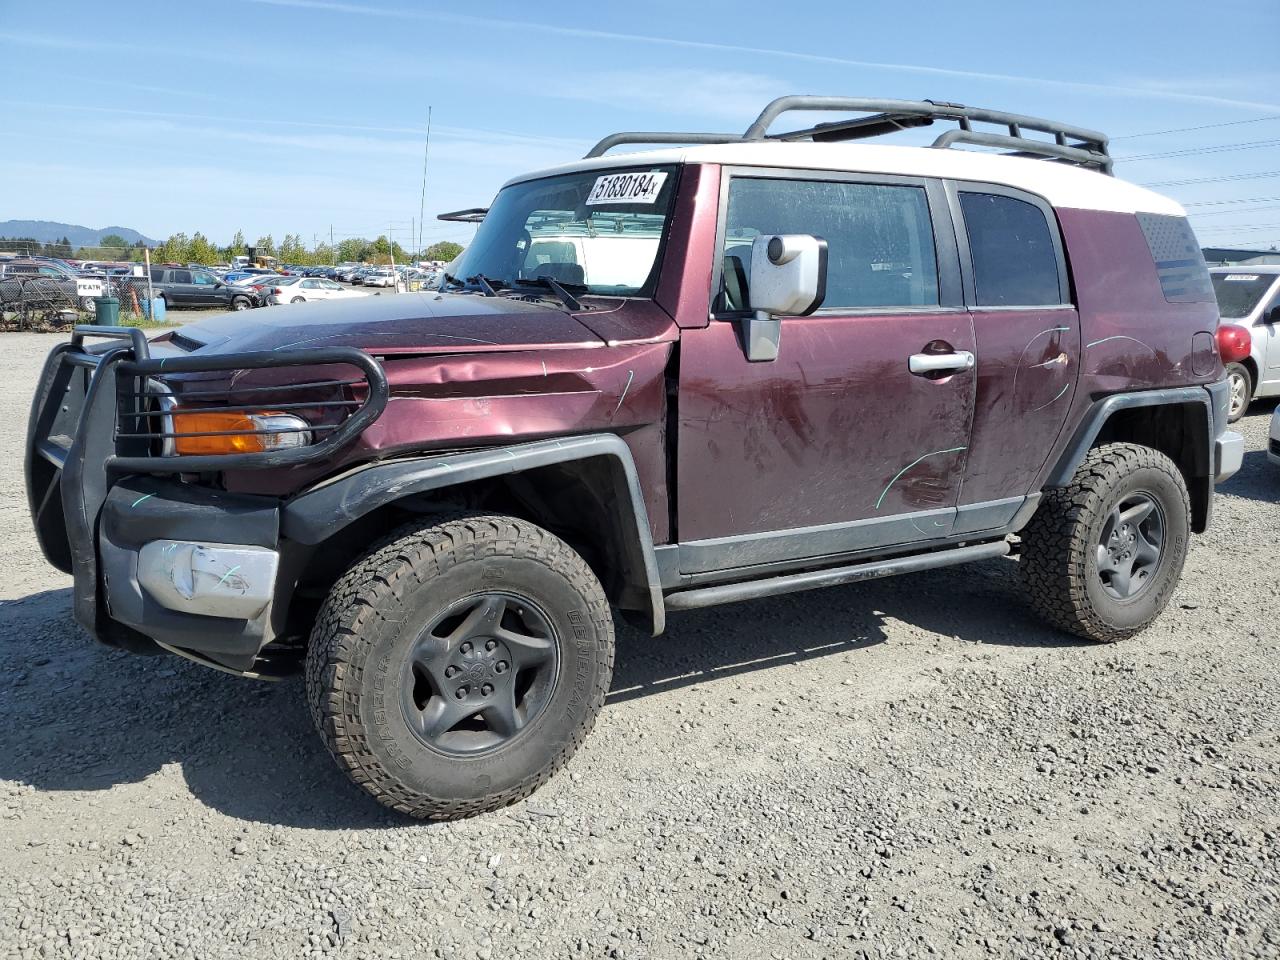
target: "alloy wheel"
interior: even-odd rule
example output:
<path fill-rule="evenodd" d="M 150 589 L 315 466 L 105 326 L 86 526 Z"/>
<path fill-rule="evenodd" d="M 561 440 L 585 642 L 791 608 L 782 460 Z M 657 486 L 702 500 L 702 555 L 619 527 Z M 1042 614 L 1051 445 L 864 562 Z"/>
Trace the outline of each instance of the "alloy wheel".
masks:
<path fill-rule="evenodd" d="M 426 745 L 446 754 L 467 756 L 491 751 L 511 741 L 537 719 L 551 699 L 558 670 L 558 640 L 549 618 L 534 602 L 514 594 L 491 592 L 464 598 L 437 615 L 415 641 L 402 676 L 401 706 L 409 728 Z"/>
<path fill-rule="evenodd" d="M 1160 561 L 1164 544 L 1164 518 L 1160 506 L 1151 495 L 1136 491 L 1122 498 L 1107 516 L 1096 548 L 1097 574 L 1108 595 L 1120 600 L 1130 600 L 1136 597 L 1149 585 Z"/>

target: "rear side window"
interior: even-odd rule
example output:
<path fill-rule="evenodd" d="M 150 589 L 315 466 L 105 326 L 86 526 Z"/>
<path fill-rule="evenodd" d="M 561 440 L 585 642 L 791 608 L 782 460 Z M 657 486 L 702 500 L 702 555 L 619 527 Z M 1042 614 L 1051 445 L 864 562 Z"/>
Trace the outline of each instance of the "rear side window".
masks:
<path fill-rule="evenodd" d="M 1014 306 L 1055 305 L 1063 302 L 1057 252 L 1045 214 L 1037 205 L 1008 196 L 962 191 L 959 198 L 963 214 L 974 274 L 976 304 L 982 306 Z"/>
<path fill-rule="evenodd" d="M 188 284 L 192 283 L 192 275 L 190 270 L 174 270 L 172 282 L 183 284 Z"/>
<path fill-rule="evenodd" d="M 827 287 L 823 308 L 857 308 L 931 306 L 939 304 L 937 260 L 927 198 L 924 187 L 809 180 L 734 178 L 730 185 L 723 255 L 724 284 L 719 309 L 743 309 L 748 302 L 752 243 L 756 236 L 772 234 L 812 234 L 828 241 Z"/>
<path fill-rule="evenodd" d="M 1167 302 L 1215 302 L 1215 296 L 1207 265 L 1191 226 L 1185 217 L 1144 213 L 1136 213 L 1137 219 L 1142 230 L 1154 262 L 1162 291 Z"/>

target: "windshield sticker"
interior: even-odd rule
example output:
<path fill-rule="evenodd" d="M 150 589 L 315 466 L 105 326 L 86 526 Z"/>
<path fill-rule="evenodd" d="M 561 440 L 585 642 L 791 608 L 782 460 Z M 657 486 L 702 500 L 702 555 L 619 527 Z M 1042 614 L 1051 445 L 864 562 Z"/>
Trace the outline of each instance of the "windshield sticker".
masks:
<path fill-rule="evenodd" d="M 1239 274 L 1233 274 L 1227 275 L 1224 278 L 1226 282 L 1238 281 L 1249 282 L 1254 282 L 1260 279 L 1259 275 Z"/>
<path fill-rule="evenodd" d="M 654 204 L 667 176 L 665 171 L 660 172 L 632 173 L 605 175 L 598 177 L 585 202 L 588 206 L 619 203 L 638 204 Z"/>

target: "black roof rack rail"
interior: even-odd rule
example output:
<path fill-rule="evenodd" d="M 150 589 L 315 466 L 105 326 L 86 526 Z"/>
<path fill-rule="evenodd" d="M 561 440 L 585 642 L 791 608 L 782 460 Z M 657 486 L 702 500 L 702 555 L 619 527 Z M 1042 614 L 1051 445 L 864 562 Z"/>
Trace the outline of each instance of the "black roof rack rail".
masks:
<path fill-rule="evenodd" d="M 807 96 L 782 96 L 769 103 L 743 134 L 656 132 L 621 132 L 602 139 L 586 154 L 587 158 L 599 157 L 612 148 L 623 144 L 707 144 L 806 140 L 823 143 L 872 138 L 904 129 L 927 126 L 939 120 L 955 122 L 959 127 L 939 135 L 930 146 L 943 149 L 959 144 L 1004 148 L 1016 156 L 1043 158 L 1074 164 L 1109 174 L 1113 171 L 1106 134 L 1046 119 L 941 101 Z M 798 111 L 851 112 L 865 115 L 779 133 L 769 133 L 770 128 L 782 114 Z M 974 130 L 973 123 L 989 124 L 1004 128 L 1003 132 Z M 1024 135 L 1026 130 L 1051 135 L 1052 142 Z"/>
<path fill-rule="evenodd" d="M 469 208 L 462 210 L 439 214 L 436 220 L 453 222 L 480 223 L 488 212 L 488 208 Z"/>

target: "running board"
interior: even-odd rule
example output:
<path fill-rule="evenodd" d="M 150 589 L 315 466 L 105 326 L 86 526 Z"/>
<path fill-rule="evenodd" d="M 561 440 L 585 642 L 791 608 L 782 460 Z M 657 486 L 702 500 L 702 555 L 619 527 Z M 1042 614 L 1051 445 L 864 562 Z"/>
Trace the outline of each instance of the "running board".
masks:
<path fill-rule="evenodd" d="M 794 574 L 761 580 L 735 583 L 672 593 L 664 597 L 667 610 L 694 609 L 743 600 L 767 597 L 880 578 L 906 573 L 1004 556 L 1010 552 L 1009 542 L 1003 540 L 996 542 L 957 547 L 929 553 Z"/>

